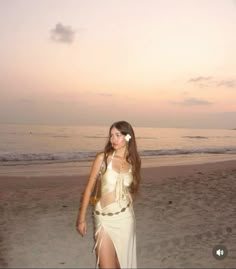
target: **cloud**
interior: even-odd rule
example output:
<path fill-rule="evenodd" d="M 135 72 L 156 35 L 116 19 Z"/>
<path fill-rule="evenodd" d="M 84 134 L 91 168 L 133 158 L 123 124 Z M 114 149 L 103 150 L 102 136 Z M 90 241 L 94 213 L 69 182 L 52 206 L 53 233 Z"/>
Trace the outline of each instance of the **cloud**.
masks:
<path fill-rule="evenodd" d="M 111 97 L 114 96 L 110 93 L 100 93 L 97 95 L 107 97 Z"/>
<path fill-rule="evenodd" d="M 218 81 L 217 86 L 221 87 L 222 86 L 230 88 L 232 88 L 236 87 L 236 80 L 221 80 L 223 81 Z"/>
<path fill-rule="evenodd" d="M 188 106 L 193 106 L 210 105 L 213 103 L 208 101 L 207 100 L 194 98 L 189 98 L 187 99 L 186 99 L 182 102 L 171 102 L 174 104 L 178 104 Z"/>
<path fill-rule="evenodd" d="M 199 82 L 197 83 L 202 82 L 203 82 L 211 80 L 213 78 L 210 76 L 206 77 L 200 76 L 198 77 L 189 79 L 188 82 L 194 82 L 192 83 Z"/>
<path fill-rule="evenodd" d="M 55 42 L 62 43 L 66 43 L 70 44 L 73 43 L 75 37 L 76 31 L 74 30 L 72 30 L 71 26 L 66 26 L 60 23 L 57 23 L 55 27 L 50 32 L 51 40 Z"/>
<path fill-rule="evenodd" d="M 191 83 L 193 83 L 199 87 L 199 88 L 212 87 L 221 87 L 232 88 L 236 87 L 236 80 L 234 79 L 225 80 L 221 80 L 213 79 L 214 78 L 210 76 L 206 77 L 200 76 L 199 77 L 191 78 L 186 82 Z"/>

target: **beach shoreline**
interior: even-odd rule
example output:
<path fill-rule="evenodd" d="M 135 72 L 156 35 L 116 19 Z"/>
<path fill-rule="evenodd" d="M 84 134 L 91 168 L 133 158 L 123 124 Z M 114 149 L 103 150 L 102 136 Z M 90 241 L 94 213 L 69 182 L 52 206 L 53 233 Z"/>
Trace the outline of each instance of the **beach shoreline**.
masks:
<path fill-rule="evenodd" d="M 233 268 L 236 261 L 236 218 L 235 214 L 236 200 L 234 191 L 236 186 L 236 160 L 221 162 L 209 162 L 204 164 L 146 167 L 142 167 L 142 181 L 140 185 L 140 191 L 134 201 L 134 207 L 136 216 L 138 268 Z M 91 216 L 92 208 L 88 208 L 87 220 L 88 224 L 88 232 L 84 238 L 80 237 L 75 228 L 75 224 L 81 196 L 87 180 L 87 175 L 71 175 L 29 176 L 0 176 L 0 190 L 2 218 L 1 222 L 0 265 L 4 268 L 53 268 L 93 268 L 95 264 L 95 256 L 92 252 L 93 244 L 93 225 Z M 220 261 L 215 259 L 212 254 L 212 248 L 218 244 L 224 244 L 228 250 L 228 255 L 225 259 Z"/>
<path fill-rule="evenodd" d="M 36 177 L 53 176 L 75 176 L 88 175 L 90 171 L 92 164 L 92 160 L 89 161 L 85 160 L 86 161 L 66 162 L 37 163 L 30 163 L 18 165 L 4 165 L 0 166 L 0 177 L 5 176 L 9 177 L 10 176 Z M 210 163 L 216 163 L 228 161 L 236 161 L 236 154 L 231 154 L 227 155 L 223 154 L 194 154 L 190 155 L 169 156 L 149 157 L 145 157 L 141 158 L 142 162 L 142 168 L 151 168 L 160 167 L 190 165 Z"/>

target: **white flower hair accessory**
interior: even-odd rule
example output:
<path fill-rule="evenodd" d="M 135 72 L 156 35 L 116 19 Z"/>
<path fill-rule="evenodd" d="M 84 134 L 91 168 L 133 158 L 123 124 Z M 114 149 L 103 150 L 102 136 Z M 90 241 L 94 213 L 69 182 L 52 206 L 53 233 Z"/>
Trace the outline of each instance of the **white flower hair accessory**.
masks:
<path fill-rule="evenodd" d="M 130 134 L 128 134 L 125 136 L 125 139 L 128 143 L 131 138 Z"/>

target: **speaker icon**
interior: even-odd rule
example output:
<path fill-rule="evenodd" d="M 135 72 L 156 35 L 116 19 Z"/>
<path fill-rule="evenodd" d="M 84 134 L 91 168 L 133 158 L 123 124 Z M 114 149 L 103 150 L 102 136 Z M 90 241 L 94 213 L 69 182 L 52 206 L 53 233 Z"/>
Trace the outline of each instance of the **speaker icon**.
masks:
<path fill-rule="evenodd" d="M 217 251 L 216 249 L 216 254 L 219 256 L 224 255 L 224 250 L 222 249 L 218 249 Z"/>
<path fill-rule="evenodd" d="M 226 257 L 228 253 L 228 252 L 227 248 L 223 245 L 218 245 L 213 248 L 213 253 L 212 253 L 215 258 L 219 260 L 221 260 L 225 258 L 226 258 Z"/>

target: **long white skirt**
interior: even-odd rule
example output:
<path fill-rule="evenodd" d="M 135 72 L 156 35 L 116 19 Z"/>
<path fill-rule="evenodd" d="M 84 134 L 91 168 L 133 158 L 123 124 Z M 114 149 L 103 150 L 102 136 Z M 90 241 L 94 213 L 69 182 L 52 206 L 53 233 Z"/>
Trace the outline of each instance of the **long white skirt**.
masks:
<path fill-rule="evenodd" d="M 128 206 L 125 211 L 113 216 L 104 216 L 100 214 L 98 215 L 94 213 L 95 233 L 95 240 L 96 240 L 94 249 L 97 248 L 97 267 L 99 263 L 99 250 L 102 244 L 102 238 L 98 236 L 102 228 L 109 236 L 113 243 L 119 262 L 121 268 L 137 268 L 136 249 L 136 227 L 134 211 L 132 206 Z M 102 209 L 99 201 L 95 207 L 94 211 L 98 211 L 105 214 L 109 213 L 113 213 L 117 212 L 121 210 L 121 208 L 117 202 L 112 203 Z"/>

